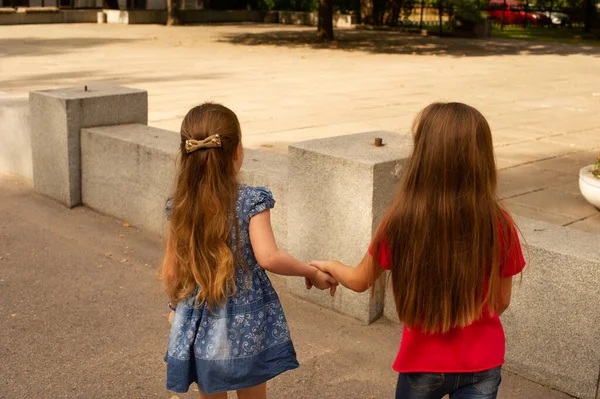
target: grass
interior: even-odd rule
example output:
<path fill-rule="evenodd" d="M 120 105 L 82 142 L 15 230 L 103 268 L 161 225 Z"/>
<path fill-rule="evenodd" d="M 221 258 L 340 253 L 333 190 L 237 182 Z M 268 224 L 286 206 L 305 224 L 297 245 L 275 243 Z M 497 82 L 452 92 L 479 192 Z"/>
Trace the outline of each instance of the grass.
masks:
<path fill-rule="evenodd" d="M 537 41 L 555 42 L 559 43 L 600 46 L 600 32 L 596 31 L 585 35 L 582 28 L 575 27 L 571 29 L 564 27 L 530 27 L 526 28 L 515 26 L 506 26 L 501 30 L 499 25 L 492 28 L 492 36 L 500 38 L 515 39 Z"/>

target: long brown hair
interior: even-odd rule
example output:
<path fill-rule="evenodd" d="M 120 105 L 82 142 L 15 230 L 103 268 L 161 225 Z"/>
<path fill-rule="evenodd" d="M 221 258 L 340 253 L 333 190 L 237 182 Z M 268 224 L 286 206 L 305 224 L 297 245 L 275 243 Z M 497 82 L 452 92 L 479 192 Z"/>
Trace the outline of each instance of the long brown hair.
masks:
<path fill-rule="evenodd" d="M 238 190 L 237 174 L 234 164 L 241 139 L 241 131 L 238 119 L 233 111 L 219 104 L 205 103 L 190 110 L 183 120 L 181 128 L 181 141 L 178 172 L 176 178 L 176 186 L 172 201 L 172 210 L 166 251 L 161 271 L 165 289 L 170 298 L 177 301 L 189 296 L 199 287 L 195 298 L 199 304 L 205 303 L 211 308 L 218 306 L 229 296 L 235 292 L 235 273 L 236 261 L 232 249 L 232 225 L 237 229 L 235 206 Z M 203 140 L 218 133 L 221 147 L 200 149 L 190 153 L 186 153 L 186 140 Z"/>
<path fill-rule="evenodd" d="M 492 314 L 498 305 L 501 257 L 500 248 L 504 246 L 505 252 L 514 241 L 514 230 L 510 216 L 502 209 L 496 196 L 497 178 L 491 131 L 487 122 L 481 113 L 468 105 L 457 103 L 434 103 L 425 108 L 417 117 L 413 126 L 414 151 L 406 166 L 400 189 L 375 239 L 374 259 L 376 264 L 381 250 L 380 242 L 385 238 L 391 249 L 391 280 L 398 316 L 407 327 L 418 326 L 425 332 L 446 332 L 455 327 L 465 327 L 481 317 L 485 303 Z"/>

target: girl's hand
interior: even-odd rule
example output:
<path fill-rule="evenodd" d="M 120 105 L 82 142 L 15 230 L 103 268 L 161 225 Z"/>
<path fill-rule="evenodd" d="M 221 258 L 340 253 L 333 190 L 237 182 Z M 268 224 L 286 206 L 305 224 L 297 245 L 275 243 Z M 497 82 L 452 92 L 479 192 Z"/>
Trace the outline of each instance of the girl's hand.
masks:
<path fill-rule="evenodd" d="M 314 267 L 325 273 L 329 273 L 327 266 L 328 262 L 326 261 L 316 260 L 314 260 L 310 262 L 309 265 Z"/>
<path fill-rule="evenodd" d="M 330 289 L 330 295 L 334 296 L 338 283 L 330 274 L 321 271 L 317 269 L 314 274 L 310 279 L 310 284 L 321 290 Z M 308 282 L 307 285 L 308 288 Z"/>
<path fill-rule="evenodd" d="M 172 324 L 175 314 L 175 312 L 173 311 L 171 311 L 168 317 L 168 321 L 170 325 Z"/>
<path fill-rule="evenodd" d="M 305 283 L 307 290 L 310 290 L 313 286 L 313 285 L 309 278 L 307 277 L 305 277 Z"/>

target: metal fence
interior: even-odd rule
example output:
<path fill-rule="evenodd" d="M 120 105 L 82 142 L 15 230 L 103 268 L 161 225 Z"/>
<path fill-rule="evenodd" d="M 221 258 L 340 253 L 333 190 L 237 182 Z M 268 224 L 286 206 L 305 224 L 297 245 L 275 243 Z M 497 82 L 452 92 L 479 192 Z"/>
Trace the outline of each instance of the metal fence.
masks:
<path fill-rule="evenodd" d="M 539 6 L 513 0 L 495 0 L 487 1 L 483 0 L 478 5 L 483 16 L 488 18 L 495 24 L 502 26 L 519 26 L 528 27 L 532 26 L 545 27 L 571 27 L 575 24 L 583 23 L 582 13 L 568 7 L 559 5 Z M 441 24 L 445 24 L 455 17 L 458 11 L 451 1 L 426 0 L 416 4 L 409 14 L 402 17 L 402 24 L 417 25 L 423 28 L 430 26 L 440 26 L 440 6 L 442 10 Z"/>

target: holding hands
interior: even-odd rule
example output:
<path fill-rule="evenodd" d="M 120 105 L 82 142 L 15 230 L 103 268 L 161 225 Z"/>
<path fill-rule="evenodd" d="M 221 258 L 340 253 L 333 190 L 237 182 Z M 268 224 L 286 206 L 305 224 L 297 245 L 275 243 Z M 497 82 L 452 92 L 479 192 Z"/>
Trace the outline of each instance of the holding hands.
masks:
<path fill-rule="evenodd" d="M 334 296 L 336 290 L 339 283 L 327 270 L 326 266 L 327 262 L 325 261 L 313 261 L 308 264 L 313 267 L 314 271 L 311 276 L 305 278 L 305 284 L 307 289 L 310 290 L 313 286 L 321 290 L 330 289 L 330 295 Z"/>

